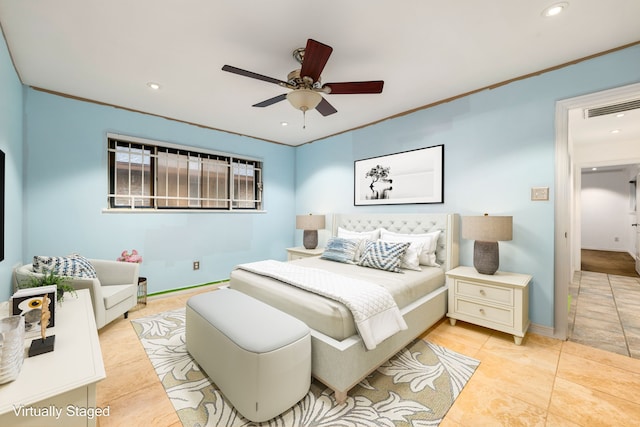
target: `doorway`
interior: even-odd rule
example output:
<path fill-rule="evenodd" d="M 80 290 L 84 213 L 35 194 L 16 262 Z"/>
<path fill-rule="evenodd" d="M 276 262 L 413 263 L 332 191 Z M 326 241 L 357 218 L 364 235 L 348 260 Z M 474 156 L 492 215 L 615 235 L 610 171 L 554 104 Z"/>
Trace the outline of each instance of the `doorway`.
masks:
<path fill-rule="evenodd" d="M 630 183 L 631 178 L 635 179 L 637 175 L 637 165 L 622 165 L 610 167 L 583 168 L 581 172 L 581 185 L 579 189 L 581 220 L 581 230 L 580 271 L 575 272 L 569 293 L 571 301 L 569 312 L 568 340 L 581 344 L 631 357 L 640 358 L 640 344 L 637 333 L 640 323 L 636 314 L 640 303 L 640 277 L 635 270 L 635 247 L 636 231 L 632 224 L 636 222 L 635 203 L 635 186 Z"/>
<path fill-rule="evenodd" d="M 633 98 L 640 98 L 640 83 L 624 87 L 560 101 L 556 104 L 556 213 L 555 246 L 556 250 L 555 263 L 555 337 L 566 340 L 571 332 L 569 311 L 571 307 L 569 297 L 575 286 L 576 272 L 581 273 L 581 223 L 582 213 L 580 204 L 581 170 L 584 167 L 608 166 L 631 163 L 640 163 L 640 139 L 615 145 L 608 141 L 591 141 L 587 146 L 579 147 L 574 144 L 572 124 L 570 118 L 574 114 L 581 114 L 587 109 L 597 106 L 609 105 Z"/>

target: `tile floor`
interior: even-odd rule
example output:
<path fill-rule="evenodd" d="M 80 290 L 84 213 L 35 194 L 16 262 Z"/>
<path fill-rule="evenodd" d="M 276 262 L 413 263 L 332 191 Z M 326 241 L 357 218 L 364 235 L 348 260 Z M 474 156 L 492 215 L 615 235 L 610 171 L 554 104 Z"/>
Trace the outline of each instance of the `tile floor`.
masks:
<path fill-rule="evenodd" d="M 640 419 L 640 360 L 570 342 L 564 342 L 534 334 L 527 334 L 521 346 L 514 345 L 512 336 L 458 321 L 455 327 L 444 319 L 423 335 L 423 338 L 482 361 L 480 365 L 442 422 L 441 427 L 514 426 L 582 427 L 605 426 L 637 426 Z M 100 330 L 100 338 L 107 378 L 98 384 L 97 403 L 99 407 L 110 406 L 110 416 L 99 419 L 99 426 L 162 426 L 177 427 L 181 424 L 129 321 L 120 318 Z M 190 296 L 209 289 L 200 289 L 195 291 L 150 300 L 148 305 L 130 313 L 130 318 L 144 317 L 155 313 L 182 307 Z"/>
<path fill-rule="evenodd" d="M 570 288 L 571 302 L 569 314 L 569 337 L 570 341 L 640 359 L 640 278 L 583 271 L 576 273 Z"/>

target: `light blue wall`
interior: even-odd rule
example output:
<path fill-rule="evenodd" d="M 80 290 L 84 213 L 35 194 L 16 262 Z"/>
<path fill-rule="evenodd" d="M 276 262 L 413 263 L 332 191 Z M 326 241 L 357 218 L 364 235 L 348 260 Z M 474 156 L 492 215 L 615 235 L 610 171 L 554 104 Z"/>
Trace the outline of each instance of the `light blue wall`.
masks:
<path fill-rule="evenodd" d="M 535 324 L 553 326 L 554 143 L 554 107 L 558 100 L 640 81 L 640 45 L 388 121 L 310 144 L 295 149 L 137 113 L 61 97 L 22 87 L 3 42 L 0 48 L 0 148 L 7 154 L 5 259 L 0 266 L 0 301 L 9 297 L 11 268 L 37 254 L 63 254 L 76 251 L 90 257 L 114 259 L 123 249 L 137 248 L 145 258 L 141 271 L 149 278 L 150 293 L 227 278 L 233 264 L 265 258 L 285 259 L 285 247 L 301 243 L 301 232 L 294 229 L 294 216 L 301 213 L 364 212 L 455 212 L 465 215 L 486 213 L 514 215 L 514 240 L 501 243 L 501 269 L 532 273 L 531 316 Z M 103 214 L 106 204 L 106 131 L 259 157 L 265 161 L 265 214 L 202 213 L 198 214 Z M 353 160 L 430 146 L 445 143 L 445 204 L 360 207 L 353 207 Z M 531 186 L 550 186 L 551 202 L 531 202 L 529 193 Z M 471 264 L 472 242 L 462 241 L 461 263 Z M 193 260 L 201 260 L 201 270 L 195 273 L 190 267 Z"/>
<path fill-rule="evenodd" d="M 368 127 L 302 146 L 296 151 L 296 213 L 371 212 L 455 212 L 463 215 L 478 215 L 486 212 L 495 215 L 512 215 L 514 223 L 513 240 L 500 243 L 501 269 L 532 274 L 530 311 L 532 322 L 549 327 L 554 325 L 554 214 L 555 142 L 555 103 L 559 100 L 633 83 L 640 81 L 640 45 L 631 48 L 476 94 Z M 353 169 L 355 160 L 431 146 L 445 144 L 445 204 L 354 207 L 353 202 Z M 549 187 L 551 201 L 530 201 L 530 189 L 535 186 Z M 462 240 L 461 245 L 461 264 L 472 265 L 472 242 Z M 302 235 L 298 233 L 295 240 L 299 245 Z M 320 239 L 327 239 L 326 229 Z"/>
<path fill-rule="evenodd" d="M 295 229 L 294 188 L 294 148 L 207 129 L 161 118 L 58 96 L 27 88 L 25 99 L 26 124 L 25 145 L 25 196 L 26 224 L 23 257 L 25 264 L 35 255 L 64 255 L 74 251 L 90 258 L 115 259 L 123 249 L 136 249 L 144 256 L 140 273 L 148 278 L 149 293 L 226 279 L 235 264 L 265 258 L 286 259 L 286 248 L 293 244 Z M 128 135 L 261 158 L 264 162 L 265 213 L 173 213 L 115 214 L 102 212 L 107 204 L 107 165 L 106 132 Z M 200 271 L 193 271 L 191 263 L 196 260 L 200 261 Z"/>
<path fill-rule="evenodd" d="M 6 301 L 11 294 L 12 269 L 16 265 L 21 263 L 22 245 L 23 212 L 22 201 L 23 189 L 22 185 L 23 157 L 22 149 L 23 127 L 23 88 L 12 64 L 4 38 L 0 36 L 0 148 L 5 154 L 5 176 L 0 178 L 5 188 L 5 237 L 4 241 L 5 259 L 0 264 L 0 301 Z"/>

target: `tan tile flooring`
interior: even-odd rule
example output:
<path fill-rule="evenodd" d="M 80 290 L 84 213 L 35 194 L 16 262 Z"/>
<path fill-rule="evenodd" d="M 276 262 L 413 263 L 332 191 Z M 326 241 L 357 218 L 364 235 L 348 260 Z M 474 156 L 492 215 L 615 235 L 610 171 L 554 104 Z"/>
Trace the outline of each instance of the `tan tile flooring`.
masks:
<path fill-rule="evenodd" d="M 640 359 L 640 278 L 584 271 L 576 273 L 570 288 L 571 302 L 569 316 L 569 340 L 575 342 L 597 348 Z"/>
<path fill-rule="evenodd" d="M 430 341 L 480 360 L 481 364 L 452 407 L 441 426 L 585 426 L 637 426 L 640 421 L 640 360 L 570 342 L 564 342 L 532 334 L 526 336 L 521 347 L 514 345 L 511 336 L 460 322 L 454 328 L 444 319 L 422 336 Z M 128 320 L 120 319 L 100 330 L 100 337 L 107 378 L 98 384 L 98 406 L 110 405 L 110 416 L 99 419 L 99 426 L 180 426 L 181 424 L 134 331 Z M 182 307 L 190 296 L 205 289 L 198 291 L 151 300 L 146 307 L 130 312 L 130 318 L 142 317 L 155 313 Z"/>

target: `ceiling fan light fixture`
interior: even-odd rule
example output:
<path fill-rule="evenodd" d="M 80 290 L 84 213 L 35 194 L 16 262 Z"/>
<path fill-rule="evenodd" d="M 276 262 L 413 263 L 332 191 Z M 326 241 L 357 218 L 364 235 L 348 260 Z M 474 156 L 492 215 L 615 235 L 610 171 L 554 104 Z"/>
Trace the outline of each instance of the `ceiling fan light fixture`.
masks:
<path fill-rule="evenodd" d="M 322 101 L 322 96 L 318 93 L 312 90 L 308 89 L 298 89 L 290 92 L 286 95 L 287 99 L 293 107 L 304 112 L 310 110 L 315 109 L 318 104 Z"/>

